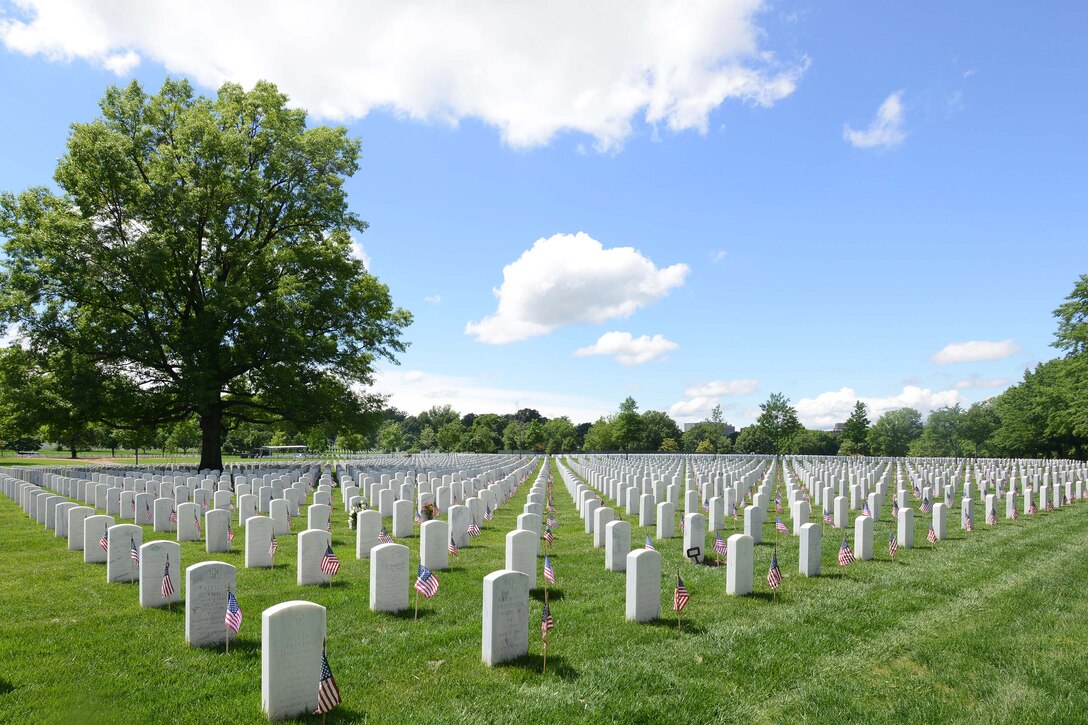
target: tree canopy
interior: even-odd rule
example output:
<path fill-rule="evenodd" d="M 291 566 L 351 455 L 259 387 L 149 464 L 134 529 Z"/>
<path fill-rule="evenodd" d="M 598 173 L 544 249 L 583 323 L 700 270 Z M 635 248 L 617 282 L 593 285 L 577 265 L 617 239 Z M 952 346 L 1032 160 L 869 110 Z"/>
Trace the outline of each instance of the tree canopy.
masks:
<path fill-rule="evenodd" d="M 186 81 L 167 80 L 158 94 L 148 95 L 138 83 L 106 89 L 99 119 L 74 125 L 54 176 L 60 193 L 41 187 L 0 195 L 0 226 L 6 257 L 0 279 L 0 315 L 18 323 L 30 349 L 49 359 L 65 351 L 90 363 L 107 382 L 110 402 L 100 409 L 119 426 L 131 428 L 198 417 L 201 430 L 201 467 L 222 468 L 221 445 L 228 427 L 241 421 L 291 420 L 309 424 L 351 420 L 379 402 L 354 391 L 371 382 L 374 362 L 405 350 L 402 333 L 412 317 L 394 305 L 388 290 L 351 255 L 352 236 L 367 226 L 348 206 L 343 182 L 358 169 L 360 145 L 341 128 L 307 127 L 305 112 L 287 107 L 287 98 L 270 83 L 260 82 L 250 91 L 225 83 L 214 98 L 198 97 Z"/>

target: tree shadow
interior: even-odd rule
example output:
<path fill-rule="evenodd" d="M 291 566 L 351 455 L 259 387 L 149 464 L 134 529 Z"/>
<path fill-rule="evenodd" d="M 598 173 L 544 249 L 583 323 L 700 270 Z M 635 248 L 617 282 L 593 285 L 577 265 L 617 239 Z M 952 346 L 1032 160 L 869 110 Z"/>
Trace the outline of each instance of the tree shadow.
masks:
<path fill-rule="evenodd" d="M 15 689 L 13 685 L 8 681 L 4 679 L 0 679 L 0 695 L 3 695 L 13 691 Z"/>
<path fill-rule="evenodd" d="M 675 612 L 665 610 L 659 618 L 640 623 L 630 622 L 630 624 L 636 624 L 640 626 L 647 626 L 665 630 L 671 630 L 677 634 L 677 624 L 675 616 Z M 682 621 L 679 633 L 680 635 L 692 634 L 697 635 L 705 632 L 705 628 L 701 625 L 690 621 Z M 670 613 L 672 616 L 671 620 L 669 617 Z"/>
<path fill-rule="evenodd" d="M 396 612 L 383 612 L 382 614 L 398 619 L 407 620 L 416 620 L 416 610 L 411 606 L 407 609 Z M 432 607 L 425 608 L 421 607 L 418 611 L 418 619 L 423 620 L 431 617 L 436 616 L 436 611 Z"/>

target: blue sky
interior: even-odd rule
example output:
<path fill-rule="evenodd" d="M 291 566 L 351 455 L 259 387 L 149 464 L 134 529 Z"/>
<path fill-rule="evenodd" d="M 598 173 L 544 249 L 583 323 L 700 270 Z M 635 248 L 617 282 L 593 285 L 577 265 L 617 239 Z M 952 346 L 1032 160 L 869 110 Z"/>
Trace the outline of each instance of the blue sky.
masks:
<path fill-rule="evenodd" d="M 785 392 L 811 427 L 831 427 L 861 397 L 876 412 L 909 404 L 922 410 L 986 399 L 1020 378 L 1025 367 L 1052 356 L 1053 311 L 1087 269 L 1088 155 L 1085 133 L 1088 6 L 1078 3 L 798 3 L 572 4 L 404 3 L 325 3 L 317 11 L 302 3 L 116 3 L 99 10 L 79 2 L 0 1 L 1 190 L 48 183 L 71 122 L 92 119 L 105 86 L 136 78 L 155 91 L 167 74 L 188 77 L 205 93 L 224 81 L 273 80 L 318 122 L 344 123 L 363 142 L 362 170 L 347 184 L 351 206 L 372 225 L 358 240 L 371 269 L 416 316 L 400 366 L 382 366 L 376 387 L 408 413 L 448 402 L 461 412 L 509 412 L 525 406 L 580 422 L 614 411 L 628 394 L 644 409 L 669 410 L 680 422 L 700 420 L 718 403 L 731 423 L 750 423 L 770 392 Z"/>

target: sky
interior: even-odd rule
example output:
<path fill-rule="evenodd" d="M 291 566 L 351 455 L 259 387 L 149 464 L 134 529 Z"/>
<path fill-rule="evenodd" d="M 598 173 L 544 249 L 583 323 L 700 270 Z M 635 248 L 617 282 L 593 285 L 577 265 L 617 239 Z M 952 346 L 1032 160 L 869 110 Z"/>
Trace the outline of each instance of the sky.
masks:
<path fill-rule="evenodd" d="M 399 365 L 380 364 L 374 387 L 408 414 L 447 403 L 463 414 L 535 408 L 548 417 L 568 415 L 575 424 L 615 412 L 628 395 L 644 410 L 666 410 L 682 423 L 703 420 L 716 404 L 736 426 L 752 423 L 770 393 L 784 392 L 808 427 L 830 428 L 863 399 L 871 417 L 907 405 L 922 411 L 985 400 L 1021 379 L 1024 370 L 1053 357 L 1054 311 L 1088 267 L 1088 144 L 1085 133 L 1088 3 L 841 3 L 733 1 L 709 2 L 282 2 L 0 0 L 0 191 L 50 183 L 71 123 L 92 120 L 107 86 L 137 80 L 154 93 L 166 77 L 186 77 L 205 95 L 225 82 L 273 81 L 317 124 L 345 125 L 362 143 L 361 169 L 346 185 L 351 208 L 370 223 L 354 250 L 414 318 Z"/>

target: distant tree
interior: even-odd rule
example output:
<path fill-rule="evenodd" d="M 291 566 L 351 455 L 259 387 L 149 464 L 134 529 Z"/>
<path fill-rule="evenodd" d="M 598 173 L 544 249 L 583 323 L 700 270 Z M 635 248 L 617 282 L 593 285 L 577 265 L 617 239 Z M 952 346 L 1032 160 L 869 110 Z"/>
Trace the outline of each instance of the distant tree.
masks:
<path fill-rule="evenodd" d="M 987 444 L 1000 425 L 1000 420 L 992 405 L 991 401 L 984 401 L 971 405 L 964 414 L 960 424 L 960 434 L 961 438 L 972 445 L 974 456 L 982 455 Z"/>
<path fill-rule="evenodd" d="M 403 429 L 400 423 L 394 422 L 388 422 L 380 429 L 378 437 L 379 448 L 386 453 L 391 453 L 404 450 L 405 446 L 405 438 Z"/>
<path fill-rule="evenodd" d="M 170 431 L 167 437 L 166 445 L 168 450 L 173 451 L 183 451 L 196 448 L 201 444 L 201 435 L 198 422 L 194 419 L 188 419 L 177 423 L 170 427 Z"/>
<path fill-rule="evenodd" d="M 548 420 L 536 410 L 531 408 L 521 408 L 514 414 L 513 419 L 520 423 L 527 424 L 534 421 L 538 422 L 542 424 Z"/>
<path fill-rule="evenodd" d="M 665 438 L 680 439 L 682 432 L 674 420 L 666 412 L 649 410 L 644 412 L 641 417 L 642 436 L 638 448 L 645 451 L 657 451 Z"/>
<path fill-rule="evenodd" d="M 901 457 L 907 455 L 911 443 L 923 433 L 922 417 L 919 411 L 909 407 L 892 410 L 884 413 L 870 429 L 868 437 L 869 448 L 872 455 Z"/>
<path fill-rule="evenodd" d="M 352 452 L 357 452 L 365 449 L 365 439 L 361 434 L 355 433 L 346 433 L 337 437 L 336 444 L 338 448 Z"/>
<path fill-rule="evenodd" d="M 522 425 L 515 421 L 512 421 L 505 426 L 503 433 L 503 446 L 505 450 L 522 450 L 524 433 Z"/>
<path fill-rule="evenodd" d="M 838 451 L 840 446 L 837 437 L 830 432 L 819 430 L 802 430 L 790 439 L 785 452 L 797 455 L 835 455 Z"/>
<path fill-rule="evenodd" d="M 629 396 L 621 403 L 619 412 L 615 419 L 613 426 L 614 443 L 621 450 L 626 451 L 637 450 L 641 441 L 643 429 L 642 418 L 637 412 L 638 406 L 634 398 Z"/>
<path fill-rule="evenodd" d="M 468 413 L 461 417 L 461 425 L 467 429 L 471 428 L 477 416 L 475 413 Z"/>
<path fill-rule="evenodd" d="M 583 450 L 595 452 L 598 451 L 604 452 L 618 450 L 613 433 L 613 423 L 611 419 L 603 417 L 591 425 L 585 436 L 583 446 Z"/>
<path fill-rule="evenodd" d="M 456 421 L 460 421 L 460 414 L 448 404 L 438 406 L 434 406 L 416 416 L 421 427 L 429 426 L 436 431 L 446 424 Z"/>
<path fill-rule="evenodd" d="M 691 426 L 687 431 L 683 432 L 680 438 L 683 450 L 689 452 L 695 452 L 704 441 L 709 441 L 712 450 L 719 453 L 729 452 L 731 440 L 722 434 L 720 426 L 712 422 L 705 421 Z"/>
<path fill-rule="evenodd" d="M 455 451 L 460 449 L 465 430 L 460 421 L 453 421 L 442 426 L 438 431 L 436 435 L 436 440 L 439 447 L 442 451 L 449 452 Z"/>
<path fill-rule="evenodd" d="M 757 424 L 774 443 L 774 451 L 752 451 L 775 453 L 783 450 L 791 438 L 803 429 L 798 419 L 796 409 L 791 406 L 788 398 L 780 393 L 772 393 L 767 401 L 760 406 L 762 412 L 757 420 Z"/>
<path fill-rule="evenodd" d="M 554 453 L 579 450 L 580 448 L 575 427 L 566 416 L 549 419 L 544 425 L 545 441 L 545 450 L 549 453 Z"/>
<path fill-rule="evenodd" d="M 909 449 L 910 455 L 933 457 L 957 457 L 963 454 L 963 443 L 960 432 L 964 410 L 957 404 L 950 407 L 945 407 L 932 411 L 924 425 L 922 435 L 912 443 Z"/>
<path fill-rule="evenodd" d="M 533 419 L 525 427 L 524 440 L 525 438 L 525 445 L 528 449 L 536 451 L 543 451 L 545 447 L 546 437 L 544 425 L 540 420 Z"/>
<path fill-rule="evenodd" d="M 430 425 L 426 425 L 421 431 L 419 438 L 419 444 L 421 449 L 425 450 L 429 450 L 433 449 L 436 443 L 436 436 L 435 429 Z"/>
<path fill-rule="evenodd" d="M 779 452 L 777 444 L 764 427 L 758 424 L 749 426 L 741 430 L 734 448 L 736 453 L 757 454 L 773 454 Z"/>
<path fill-rule="evenodd" d="M 838 455 L 843 456 L 857 456 L 864 455 L 868 447 L 867 442 L 863 447 L 851 440 L 844 439 L 841 442 L 838 449 Z"/>
<path fill-rule="evenodd" d="M 586 436 L 593 424 L 589 422 L 584 422 L 575 426 L 575 434 L 576 438 L 575 443 L 571 450 L 582 450 L 585 442 Z"/>
<path fill-rule="evenodd" d="M 870 426 L 870 422 L 867 416 L 867 407 L 862 401 L 857 400 L 851 414 L 845 423 L 842 432 L 842 440 L 851 441 L 853 445 L 852 449 L 859 453 L 865 453 L 868 433 Z"/>
<path fill-rule="evenodd" d="M 694 452 L 697 453 L 714 453 L 715 451 L 714 447 L 710 440 L 705 439 L 700 441 L 696 448 Z"/>
<path fill-rule="evenodd" d="M 724 427 L 724 419 L 720 404 L 716 404 L 713 408 L 710 415 L 709 422 L 713 423 L 718 426 Z"/>
<path fill-rule="evenodd" d="M 1058 321 L 1058 326 L 1052 346 L 1064 351 L 1071 357 L 1088 353 L 1088 274 L 1082 274 L 1075 285 L 1073 292 L 1066 297 L 1066 301 L 1053 312 Z"/>
<path fill-rule="evenodd" d="M 680 451 L 679 445 L 675 438 L 670 437 L 664 439 L 659 447 L 659 451 L 665 453 L 674 453 Z"/>

